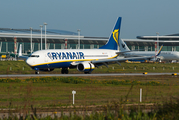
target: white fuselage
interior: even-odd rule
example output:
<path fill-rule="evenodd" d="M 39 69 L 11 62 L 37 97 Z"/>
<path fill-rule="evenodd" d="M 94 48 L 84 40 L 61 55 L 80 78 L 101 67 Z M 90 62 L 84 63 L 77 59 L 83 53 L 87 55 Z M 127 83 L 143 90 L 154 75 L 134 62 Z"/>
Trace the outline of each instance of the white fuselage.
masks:
<path fill-rule="evenodd" d="M 166 59 L 166 61 L 171 60 L 179 60 L 179 52 L 175 51 L 161 51 L 160 55 L 157 57 L 162 58 L 160 59 L 165 61 Z M 124 57 L 131 57 L 146 56 L 155 56 L 156 52 L 155 54 L 155 51 L 137 51 L 133 52 L 128 52 L 124 53 Z"/>
<path fill-rule="evenodd" d="M 96 60 L 101 59 L 111 59 L 115 57 L 117 57 L 117 53 L 116 55 L 117 50 L 98 49 L 47 49 L 49 50 L 45 50 L 37 51 L 31 54 L 31 55 L 26 61 L 27 64 L 32 67 L 42 68 L 46 67 L 50 68 L 54 68 L 69 67 L 72 63 L 76 63 L 86 61 Z"/>

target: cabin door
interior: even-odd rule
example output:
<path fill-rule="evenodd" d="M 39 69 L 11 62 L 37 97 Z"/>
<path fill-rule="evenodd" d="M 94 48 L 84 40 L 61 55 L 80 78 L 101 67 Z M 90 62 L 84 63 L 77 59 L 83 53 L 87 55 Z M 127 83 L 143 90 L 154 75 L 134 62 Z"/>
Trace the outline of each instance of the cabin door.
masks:
<path fill-rule="evenodd" d="M 46 53 L 45 56 L 44 62 L 48 62 L 48 58 Z"/>

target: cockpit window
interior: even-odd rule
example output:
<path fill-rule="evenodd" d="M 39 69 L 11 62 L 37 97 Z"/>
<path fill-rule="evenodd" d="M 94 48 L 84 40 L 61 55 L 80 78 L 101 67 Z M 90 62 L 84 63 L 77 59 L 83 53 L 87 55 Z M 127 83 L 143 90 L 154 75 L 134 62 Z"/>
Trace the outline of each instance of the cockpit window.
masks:
<path fill-rule="evenodd" d="M 31 55 L 28 57 L 39 57 L 39 55 Z"/>

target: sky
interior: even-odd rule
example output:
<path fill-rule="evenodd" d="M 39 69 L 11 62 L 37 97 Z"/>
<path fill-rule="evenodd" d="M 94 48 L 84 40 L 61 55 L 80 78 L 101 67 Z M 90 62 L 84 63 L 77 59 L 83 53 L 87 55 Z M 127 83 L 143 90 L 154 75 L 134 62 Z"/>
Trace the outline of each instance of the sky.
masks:
<path fill-rule="evenodd" d="M 46 29 L 52 29 L 65 30 L 75 32 L 79 29 L 81 30 L 81 35 L 88 37 L 108 37 L 111 33 L 115 23 L 118 17 L 122 17 L 121 29 L 120 34 L 120 38 L 125 39 L 136 39 L 136 36 L 145 36 L 156 35 L 156 32 L 159 32 L 159 35 L 167 35 L 172 34 L 179 33 L 179 10 L 178 6 L 179 4 L 179 0 L 0 0 L 0 28 L 28 29 L 31 27 L 34 29 L 40 29 L 39 25 L 43 25 L 44 21 L 48 24 Z"/>

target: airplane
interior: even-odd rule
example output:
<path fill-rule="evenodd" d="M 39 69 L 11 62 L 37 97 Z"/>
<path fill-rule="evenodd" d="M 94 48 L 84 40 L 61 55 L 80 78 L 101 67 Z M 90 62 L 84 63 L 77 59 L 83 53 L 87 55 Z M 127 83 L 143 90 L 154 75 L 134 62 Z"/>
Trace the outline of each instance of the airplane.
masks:
<path fill-rule="evenodd" d="M 68 74 L 68 69 L 71 68 L 77 68 L 77 70 L 85 73 L 86 74 L 90 74 L 95 68 L 99 66 L 104 65 L 108 67 L 108 64 L 115 63 L 121 64 L 118 62 L 124 62 L 127 60 L 134 59 L 134 58 L 126 58 L 118 59 L 119 54 L 124 53 L 118 51 L 120 30 L 121 22 L 122 18 L 120 16 L 117 20 L 109 39 L 107 43 L 103 46 L 98 49 L 55 49 L 41 50 L 33 52 L 29 57 L 22 56 L 21 46 L 20 44 L 19 53 L 19 58 L 23 58 L 26 59 L 26 63 L 33 69 L 35 70 L 35 74 L 39 74 L 39 71 L 52 71 L 56 68 L 62 68 L 61 73 L 64 74 Z M 144 60 L 153 58 L 153 56 L 149 56 L 145 57 L 135 57 L 135 60 L 136 59 L 140 59 Z"/>
<path fill-rule="evenodd" d="M 122 39 L 119 39 L 119 43 L 120 49 L 121 52 L 125 52 L 122 55 L 126 58 L 135 57 L 154 56 L 155 54 L 155 57 L 149 60 L 154 61 L 159 61 L 157 62 L 166 61 L 168 62 L 174 60 L 179 60 L 179 52 L 175 51 L 161 51 L 163 46 L 163 44 L 160 49 L 157 53 L 156 55 L 155 51 L 131 51 L 126 44 Z"/>

